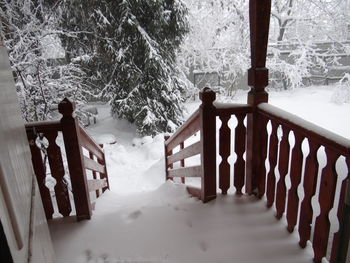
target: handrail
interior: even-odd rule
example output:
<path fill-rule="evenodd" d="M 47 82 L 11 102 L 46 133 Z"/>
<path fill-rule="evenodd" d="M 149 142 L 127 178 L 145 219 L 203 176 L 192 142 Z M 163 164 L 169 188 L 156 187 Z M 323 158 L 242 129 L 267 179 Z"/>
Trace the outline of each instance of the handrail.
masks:
<path fill-rule="evenodd" d="M 258 105 L 258 113 L 259 113 L 267 117 L 283 123 L 292 129 L 297 131 L 306 137 L 308 137 L 318 141 L 324 145 L 329 147 L 340 152 L 341 154 L 346 155 L 350 154 L 350 140 L 343 137 L 327 130 L 321 127 L 303 119 L 295 115 L 278 108 L 267 103 L 262 103 Z"/>
<path fill-rule="evenodd" d="M 214 102 L 214 105 L 216 109 L 216 112 L 217 116 L 224 114 L 230 114 L 230 115 L 234 114 L 238 114 L 243 113 L 243 114 L 252 113 L 253 109 L 253 108 L 251 105 L 247 104 L 226 103 Z"/>
<path fill-rule="evenodd" d="M 176 147 L 180 142 L 185 140 L 187 139 L 195 133 L 200 130 L 200 126 L 199 119 L 200 118 L 199 113 L 199 109 L 197 109 L 177 130 L 176 132 L 165 141 L 165 145 L 167 146 L 168 151 L 169 151 Z"/>
<path fill-rule="evenodd" d="M 31 129 L 35 128 L 35 130 L 38 134 L 39 133 L 52 130 L 53 131 L 60 131 L 62 130 L 61 123 L 58 119 L 57 121 L 48 121 L 34 122 L 26 123 L 25 126 L 26 129 Z"/>
<path fill-rule="evenodd" d="M 103 156 L 104 154 L 103 150 L 97 143 L 87 132 L 83 127 L 79 125 L 81 138 L 82 140 L 81 142 L 83 147 L 92 152 L 99 160 L 103 160 Z"/>

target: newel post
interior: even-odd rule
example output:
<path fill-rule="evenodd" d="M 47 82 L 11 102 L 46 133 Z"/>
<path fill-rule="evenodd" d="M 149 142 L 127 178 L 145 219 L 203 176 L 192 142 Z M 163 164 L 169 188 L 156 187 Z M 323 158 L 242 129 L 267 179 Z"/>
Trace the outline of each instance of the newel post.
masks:
<path fill-rule="evenodd" d="M 78 120 L 72 115 L 75 109 L 75 103 L 66 98 L 61 102 L 59 103 L 58 108 L 59 112 L 64 116 L 61 119 L 61 123 L 63 136 L 67 158 L 68 165 L 72 187 L 76 211 L 77 219 L 79 221 L 85 219 L 90 219 L 92 213 L 87 183 L 87 179 L 85 169 L 83 163 L 83 155 L 79 140 L 80 140 L 79 136 L 80 132 Z"/>
<path fill-rule="evenodd" d="M 210 88 L 205 88 L 200 92 L 199 96 L 202 102 L 200 106 L 200 111 L 201 129 L 200 131 L 202 146 L 201 162 L 203 171 L 202 170 L 201 191 L 201 198 L 203 202 L 207 202 L 211 200 L 216 198 L 216 117 L 215 108 L 213 104 L 216 97 L 215 91 L 214 93 Z"/>
<path fill-rule="evenodd" d="M 259 127 L 260 121 L 260 117 L 257 113 L 256 108 L 259 103 L 268 102 L 268 95 L 264 88 L 268 85 L 268 70 L 266 67 L 266 60 L 270 18 L 271 6 L 271 0 L 250 0 L 249 5 L 250 29 L 251 51 L 251 67 L 248 71 L 248 84 L 251 88 L 248 94 L 248 104 L 253 105 L 253 114 L 248 114 L 247 121 L 247 132 L 246 175 L 246 192 L 249 194 L 256 194 L 259 180 L 259 166 L 262 165 L 260 153 L 260 140 L 261 142 Z"/>

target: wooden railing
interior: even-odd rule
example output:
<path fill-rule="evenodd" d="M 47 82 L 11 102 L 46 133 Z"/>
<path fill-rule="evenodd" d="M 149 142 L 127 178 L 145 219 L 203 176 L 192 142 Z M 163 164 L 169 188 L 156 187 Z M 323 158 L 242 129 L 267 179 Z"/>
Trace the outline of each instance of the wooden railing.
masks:
<path fill-rule="evenodd" d="M 91 218 L 92 210 L 92 205 L 90 199 L 90 192 L 95 192 L 97 197 L 109 187 L 104 151 L 88 134 L 79 124 L 78 120 L 72 115 L 74 111 L 75 107 L 74 103 L 65 98 L 59 105 L 59 111 L 63 116 L 60 121 L 54 121 L 30 123 L 26 124 L 26 129 L 31 151 L 33 167 L 36 175 L 47 219 L 52 219 L 54 212 L 54 203 L 57 203 L 58 212 L 64 217 L 69 216 L 72 211 L 72 204 L 69 193 L 69 185 L 71 185 L 77 219 L 79 220 Z M 56 182 L 54 189 L 55 195 L 52 197 L 49 190 L 46 185 L 47 179 L 47 168 L 49 168 L 52 176 Z M 63 141 L 62 145 L 65 150 L 65 159 L 60 147 L 56 142 L 60 133 L 62 134 Z M 92 172 L 92 179 L 88 180 L 86 169 Z M 65 170 L 64 159 L 68 166 L 69 175 Z M 53 203 L 52 198 L 56 199 Z"/>
<path fill-rule="evenodd" d="M 201 177 L 201 189 L 187 188 L 191 194 L 198 197 L 204 202 L 211 200 L 216 197 L 216 170 L 219 169 L 219 184 L 222 194 L 226 194 L 231 185 L 229 172 L 233 170 L 233 185 L 237 194 L 242 194 L 242 188 L 246 186 L 246 193 L 251 194 L 246 185 L 252 182 L 256 183 L 256 188 L 252 186 L 253 192 L 259 198 L 266 198 L 268 207 L 274 206 L 276 210 L 276 218 L 280 219 L 285 213 L 287 221 L 287 228 L 290 233 L 297 227 L 300 239 L 299 245 L 303 248 L 307 245 L 307 241 L 311 241 L 315 253 L 314 262 L 321 262 L 323 257 L 328 257 L 331 263 L 346 261 L 350 232 L 349 224 L 350 214 L 350 182 L 350 141 L 293 115 L 266 103 L 258 104 L 254 113 L 252 105 L 240 104 L 223 104 L 213 102 L 216 94 L 207 88 L 200 93 L 202 103 L 198 110 L 182 125 L 176 133 L 165 141 L 166 163 L 166 173 L 167 179 L 175 177 Z M 248 153 L 248 130 L 245 126 L 245 119 L 254 114 L 259 144 L 254 153 L 256 157 L 246 161 L 243 154 Z M 185 167 L 185 159 L 198 154 L 201 154 L 201 164 L 197 166 Z M 202 134 L 199 141 L 184 148 L 185 140 L 198 131 Z M 232 140 L 229 122 L 234 114 L 237 122 Z M 232 169 L 227 159 L 234 154 L 230 152 L 233 144 L 236 160 Z M 221 119 L 221 125 L 217 140 L 216 135 L 216 115 Z M 218 153 L 221 157 L 221 162 L 217 168 L 216 162 L 216 140 L 219 145 Z M 252 180 L 248 180 L 248 166 L 255 166 Z M 180 162 L 180 168 L 173 168 L 174 162 Z M 173 150 L 177 146 L 181 149 L 173 155 Z M 325 162 L 325 166 L 321 167 L 321 159 Z M 320 149 L 324 149 L 323 155 Z"/>
<path fill-rule="evenodd" d="M 350 141 L 266 103 L 261 103 L 256 110 L 259 115 L 261 138 L 260 158 L 258 185 L 258 197 L 266 196 L 268 208 L 275 205 L 278 220 L 286 213 L 289 233 L 297 226 L 300 239 L 299 245 L 304 248 L 308 240 L 312 240 L 312 244 L 315 255 L 314 262 L 320 262 L 327 254 L 327 247 L 331 248 L 330 262 L 345 262 L 346 253 L 349 240 L 349 232 L 348 228 L 349 220 L 349 195 L 346 199 L 346 186 L 349 182 L 350 168 Z M 338 220 L 341 229 L 330 238 L 330 226 Z M 336 169 L 336 163 L 342 155 L 345 160 L 343 166 L 343 174 Z M 305 140 L 310 151 L 306 156 L 302 146 Z M 325 158 L 326 165 L 320 170 L 320 158 Z M 287 191 L 286 178 L 290 178 L 290 187 Z M 267 173 L 264 165 L 267 158 L 269 168 Z M 271 132 L 269 136 L 267 126 L 269 121 L 271 125 Z M 325 153 L 320 157 L 319 150 L 322 146 Z M 294 141 L 293 150 L 290 149 L 290 140 Z M 282 133 L 281 140 L 279 140 L 278 131 Z M 276 174 L 277 170 L 279 176 L 276 182 Z M 334 216 L 331 220 L 331 209 Z M 316 206 L 312 202 L 317 202 Z"/>
<path fill-rule="evenodd" d="M 213 102 L 215 99 L 215 93 L 208 89 L 207 89 L 200 93 L 200 99 L 203 101 L 200 107 L 170 138 L 166 138 L 165 146 L 166 164 L 166 179 L 176 177 L 201 177 L 201 188 L 188 187 L 188 191 L 199 198 L 204 202 L 206 202 L 216 198 L 216 167 L 215 138 L 216 128 L 215 112 Z M 185 159 L 198 154 L 201 154 L 201 165 L 195 166 L 185 167 Z M 187 147 L 184 147 L 184 141 L 200 130 L 200 141 Z M 181 167 L 179 168 L 173 168 L 173 163 L 177 162 L 180 161 Z M 180 151 L 174 154 L 173 155 L 173 150 L 176 146 L 180 146 Z"/>
<path fill-rule="evenodd" d="M 235 151 L 237 158 L 233 173 L 236 193 L 241 194 L 243 185 L 247 194 L 253 194 L 260 198 L 266 197 L 268 207 L 275 206 L 277 219 L 286 214 L 287 228 L 291 233 L 297 226 L 300 239 L 299 245 L 304 248 L 310 239 L 314 252 L 314 262 L 319 263 L 326 257 L 332 263 L 342 263 L 349 262 L 348 250 L 350 233 L 350 141 L 325 130 L 268 104 L 268 94 L 265 90 L 269 83 L 266 59 L 271 11 L 271 0 L 249 0 L 251 66 L 248 71 L 248 85 L 250 89 L 247 100 L 249 105 L 221 105 L 213 103 L 215 95 L 207 89 L 202 93 L 202 104 L 197 114 L 176 133 L 166 141 L 166 165 L 167 175 L 185 176 L 200 173 L 202 183 L 200 197 L 204 202 L 216 197 L 216 154 L 215 115 L 220 117 L 222 124 L 219 134 L 219 153 L 222 158 L 219 168 L 219 185 L 224 195 L 230 184 L 230 166 L 228 160 L 231 144 L 230 129 L 228 123 L 231 114 L 236 115 L 238 122 L 235 135 Z M 184 148 L 174 158 L 171 151 L 176 145 L 181 145 L 188 136 L 194 132 L 192 126 L 201 132 L 200 146 L 196 146 L 196 151 Z M 172 161 L 181 161 L 184 167 L 183 159 L 191 155 L 185 153 L 201 153 L 201 165 L 195 168 L 171 169 Z M 325 161 L 325 166 L 320 165 L 322 157 Z M 246 115 L 247 129 L 243 124 Z M 205 195 L 209 191 L 211 199 Z M 295 143 L 291 151 L 291 142 Z M 246 163 L 244 164 L 244 151 Z M 342 165 L 342 170 L 337 169 Z"/>
<path fill-rule="evenodd" d="M 252 107 L 247 104 L 230 104 L 214 103 L 216 115 L 221 119 L 221 126 L 219 132 L 219 154 L 222 160 L 219 166 L 219 187 L 221 190 L 222 194 L 226 194 L 231 185 L 230 176 L 231 167 L 228 160 L 231 154 L 231 144 L 233 141 L 234 147 L 234 151 L 236 158 L 233 169 L 233 185 L 235 188 L 237 194 L 242 194 L 242 189 L 245 183 L 245 170 L 246 163 L 244 158 L 244 154 L 246 151 L 246 134 L 247 130 L 244 123 L 246 116 L 252 112 Z M 236 118 L 237 124 L 235 128 L 234 137 L 231 141 L 231 129 L 228 124 L 233 114 Z"/>
<path fill-rule="evenodd" d="M 190 118 L 170 137 L 165 137 L 166 173 L 166 179 L 177 177 L 181 177 L 184 184 L 186 177 L 201 177 L 201 188 L 188 187 L 188 191 L 193 195 L 198 197 L 204 202 L 209 201 L 216 197 L 216 117 L 218 116 L 222 123 L 219 134 L 219 154 L 222 159 L 219 168 L 219 186 L 223 194 L 226 194 L 230 186 L 230 165 L 228 161 L 231 150 L 231 130 L 228 123 L 232 115 L 235 115 L 238 123 L 235 129 L 235 136 L 234 138 L 235 146 L 234 150 L 237 156 L 234 166 L 234 183 L 237 193 L 242 193 L 245 177 L 245 161 L 243 157 L 246 147 L 245 139 L 246 137 L 246 129 L 244 125 L 244 120 L 247 114 L 252 112 L 252 107 L 245 104 L 227 104 L 213 103 L 215 99 L 215 93 L 206 87 L 199 95 L 202 102 L 198 110 L 194 112 Z M 185 167 L 185 159 L 192 157 L 199 154 L 201 157 L 201 165 Z M 200 133 L 200 140 L 184 148 L 185 141 L 199 131 Z M 175 162 L 180 162 L 180 168 L 173 168 Z M 175 146 L 180 148 L 178 152 L 172 153 Z"/>

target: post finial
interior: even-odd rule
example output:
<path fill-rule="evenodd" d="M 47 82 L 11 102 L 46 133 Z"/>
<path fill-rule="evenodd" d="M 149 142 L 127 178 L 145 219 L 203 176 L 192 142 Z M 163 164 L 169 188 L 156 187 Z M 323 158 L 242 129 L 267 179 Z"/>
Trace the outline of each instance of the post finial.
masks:
<path fill-rule="evenodd" d="M 214 102 L 216 98 L 216 94 L 213 90 L 208 87 L 204 87 L 201 91 L 200 90 L 199 97 L 202 102 L 202 104 L 206 105 L 210 105 Z"/>
<path fill-rule="evenodd" d="M 75 102 L 67 98 L 65 98 L 59 103 L 58 108 L 59 112 L 64 116 L 71 116 L 75 109 Z"/>

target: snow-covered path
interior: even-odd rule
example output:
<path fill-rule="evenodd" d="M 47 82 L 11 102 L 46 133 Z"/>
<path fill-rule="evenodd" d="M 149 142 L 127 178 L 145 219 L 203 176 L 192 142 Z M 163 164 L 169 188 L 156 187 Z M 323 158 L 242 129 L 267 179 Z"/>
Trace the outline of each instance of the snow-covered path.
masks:
<path fill-rule="evenodd" d="M 111 191 L 122 195 L 147 191 L 154 190 L 163 183 L 165 176 L 162 176 L 158 173 L 162 173 L 164 168 L 164 145 L 163 147 L 164 140 L 162 135 L 159 135 L 154 138 L 148 136 L 141 138 L 137 138 L 134 126 L 121 120 L 116 120 L 109 116 L 109 106 L 99 106 L 99 119 L 97 125 L 93 126 L 88 129 L 91 135 L 95 138 L 98 143 L 104 144 L 109 176 Z M 152 170 L 161 166 L 160 170 L 152 173 Z M 113 142 L 113 144 L 108 143 Z"/>
<path fill-rule="evenodd" d="M 258 201 L 251 197 L 243 196 L 219 196 L 215 201 L 205 204 L 189 196 L 183 186 L 164 181 L 163 139 L 161 135 L 154 138 L 136 138 L 135 128 L 123 121 L 115 120 L 108 116 L 109 107 L 99 106 L 99 120 L 97 125 L 88 129 L 98 142 L 107 143 L 116 140 L 116 144 L 106 144 L 105 148 L 111 189 L 99 198 L 96 203 L 96 209 L 91 220 L 76 223 L 75 218 L 70 218 L 55 220 L 50 223 L 51 232 L 59 263 L 68 262 L 108 263 L 131 262 L 157 262 L 192 263 L 235 262 L 239 263 L 262 262 L 276 263 L 283 262 L 312 262 L 312 252 L 309 245 L 305 250 L 299 249 L 297 235 L 287 233 L 284 220 L 279 221 L 275 219 L 273 209 L 267 210 L 264 201 Z M 328 102 L 332 92 L 329 88 L 325 89 L 311 89 L 269 94 L 271 103 L 334 131 L 341 135 L 346 136 L 350 134 L 350 126 L 343 123 L 348 123 L 349 104 L 337 105 Z M 241 103 L 245 101 L 246 95 L 242 93 L 235 102 Z M 194 108 L 197 103 L 192 103 L 189 108 Z"/>

